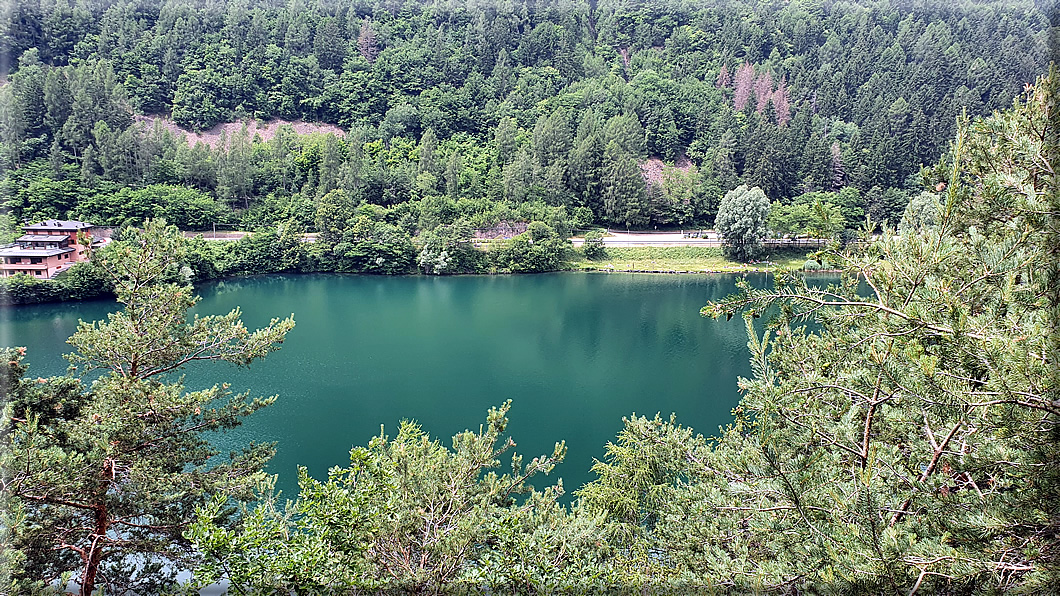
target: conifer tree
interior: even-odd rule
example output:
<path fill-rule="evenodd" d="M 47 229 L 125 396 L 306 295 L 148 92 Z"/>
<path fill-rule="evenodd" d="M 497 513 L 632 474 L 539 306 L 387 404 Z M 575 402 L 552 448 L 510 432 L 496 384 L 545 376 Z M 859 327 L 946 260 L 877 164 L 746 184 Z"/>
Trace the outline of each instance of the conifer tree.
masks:
<path fill-rule="evenodd" d="M 764 71 L 755 79 L 753 88 L 756 102 L 755 107 L 755 111 L 760 114 L 764 111 L 767 105 L 773 97 L 773 82 L 771 73 L 768 70 Z"/>
<path fill-rule="evenodd" d="M 827 257 L 847 270 L 841 285 L 812 289 L 799 276 L 779 276 L 774 289 L 756 290 L 744 285 L 740 295 L 707 306 L 703 313 L 716 317 L 746 312 L 754 378 L 739 381 L 744 396 L 735 421 L 708 452 L 694 455 L 702 464 L 700 481 L 675 503 L 702 500 L 697 523 L 660 540 L 671 548 L 693 543 L 705 546 L 704 551 L 684 550 L 673 558 L 723 577 L 733 586 L 795 590 L 829 585 L 856 593 L 959 593 L 981 590 L 1049 592 L 1058 580 L 1056 514 L 1060 507 L 1060 481 L 1054 461 L 1060 456 L 1060 387 L 1055 359 L 1060 343 L 1058 272 L 1060 189 L 1054 167 L 1060 160 L 1060 113 L 1056 108 L 1060 79 L 1054 69 L 1007 112 L 961 127 L 948 159 L 927 175 L 944 192 L 933 225 L 882 238 L 863 252 L 832 252 Z M 768 312 L 775 315 L 765 330 L 756 329 L 751 320 Z"/>
<path fill-rule="evenodd" d="M 198 300 L 182 279 L 182 239 L 176 230 L 156 220 L 101 253 L 96 261 L 115 284 L 118 300 L 125 308 L 105 321 L 82 323 L 68 342 L 77 350 L 67 357 L 83 373 L 98 371 L 102 373 L 86 390 L 75 377 L 57 377 L 38 384 L 21 378 L 25 370 L 18 353 L 4 358 L 4 401 L 2 465 L 2 498 L 15 512 L 0 564 L 8 565 L 18 593 L 72 579 L 86 596 L 102 585 L 110 592 L 157 593 L 173 580 L 173 574 L 194 555 L 183 533 L 197 505 L 213 495 L 246 500 L 265 478 L 261 469 L 273 452 L 272 445 L 252 444 L 214 463 L 217 452 L 202 434 L 238 427 L 242 419 L 276 398 L 247 399 L 247 394 L 232 395 L 227 385 L 186 393 L 177 374 L 186 364 L 204 360 L 225 361 L 244 366 L 274 350 L 294 324 L 293 319 L 275 320 L 267 327 L 250 333 L 242 324 L 238 308 L 223 316 L 187 317 Z"/>
<path fill-rule="evenodd" d="M 753 90 L 755 77 L 754 72 L 754 68 L 749 62 L 744 62 L 737 70 L 734 81 L 734 93 L 733 97 L 734 107 L 735 111 L 742 111 L 746 106 L 751 97 Z"/>
<path fill-rule="evenodd" d="M 727 67 L 724 63 L 720 68 L 715 83 L 715 88 L 728 88 L 731 83 L 731 76 Z"/>
<path fill-rule="evenodd" d="M 357 44 L 360 55 L 370 64 L 374 63 L 379 52 L 375 31 L 372 27 L 370 19 L 367 16 L 362 23 L 358 37 Z"/>
<path fill-rule="evenodd" d="M 645 184 L 636 160 L 632 155 L 624 152 L 617 142 L 611 141 L 606 147 L 604 163 L 608 165 L 605 179 L 602 185 L 604 214 L 606 220 L 615 225 L 638 226 L 647 222 L 647 197 Z"/>

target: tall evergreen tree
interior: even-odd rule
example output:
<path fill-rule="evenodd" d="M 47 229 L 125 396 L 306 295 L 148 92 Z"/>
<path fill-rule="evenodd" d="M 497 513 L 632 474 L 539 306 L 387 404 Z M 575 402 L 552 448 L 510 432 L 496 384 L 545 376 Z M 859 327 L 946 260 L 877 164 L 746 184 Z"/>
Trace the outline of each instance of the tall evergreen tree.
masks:
<path fill-rule="evenodd" d="M 608 165 L 605 179 L 602 184 L 604 219 L 614 225 L 634 227 L 647 223 L 648 213 L 646 187 L 637 162 L 634 156 L 624 151 L 617 141 L 611 141 L 606 147 L 604 161 Z"/>
<path fill-rule="evenodd" d="M 77 350 L 67 358 L 84 372 L 103 371 L 86 392 L 74 378 L 52 380 L 44 393 L 20 376 L 25 370 L 16 357 L 4 360 L 4 402 L 13 405 L 4 416 L 3 497 L 19 511 L 18 523 L 10 528 L 12 547 L 22 550 L 23 567 L 12 571 L 21 591 L 48 586 L 70 571 L 84 596 L 103 586 L 114 592 L 129 590 L 155 592 L 172 584 L 176 570 L 191 559 L 192 552 L 183 533 L 196 506 L 212 495 L 248 500 L 264 478 L 261 468 L 274 451 L 270 445 L 252 445 L 222 461 L 210 461 L 217 454 L 203 434 L 237 427 L 243 417 L 270 403 L 275 398 L 247 400 L 245 394 L 232 395 L 225 386 L 187 393 L 169 374 L 195 361 L 214 360 L 246 365 L 272 351 L 294 325 L 293 319 L 275 320 L 266 328 L 250 333 L 239 320 L 240 311 L 188 320 L 188 311 L 197 301 L 190 286 L 169 281 L 180 278 L 183 254 L 180 232 L 154 221 L 96 257 L 99 265 L 107 272 L 125 309 L 105 321 L 81 324 L 69 343 Z"/>

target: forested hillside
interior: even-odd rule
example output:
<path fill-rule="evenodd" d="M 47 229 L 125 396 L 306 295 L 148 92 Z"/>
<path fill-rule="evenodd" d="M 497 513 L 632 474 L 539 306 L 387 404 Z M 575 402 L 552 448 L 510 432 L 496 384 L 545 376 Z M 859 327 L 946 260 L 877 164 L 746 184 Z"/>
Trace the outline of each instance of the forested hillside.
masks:
<path fill-rule="evenodd" d="M 125 309 L 106 321 L 78 326 L 71 363 L 100 377 L 27 378 L 22 349 L 5 349 L 0 358 L 0 593 L 43 593 L 73 577 L 83 594 L 175 590 L 177 569 L 193 570 L 192 588 L 223 581 L 245 592 L 647 592 L 901 594 L 1050 594 L 1060 585 L 1060 367 L 1060 110 L 1060 70 L 1046 67 L 1056 40 L 1056 2 L 793 2 L 401 3 L 395 1 L 168 3 L 41 0 L 10 3 L 0 15 L 6 71 L 0 89 L 3 228 L 9 236 L 25 218 L 75 217 L 116 226 L 115 241 L 47 287 L 71 296 L 112 286 Z M 250 333 L 238 312 L 187 319 L 197 300 L 190 282 L 210 276 L 290 270 L 376 273 L 552 270 L 560 262 L 573 227 L 737 226 L 727 212 L 747 205 L 779 233 L 800 233 L 799 225 L 841 238 L 868 216 L 901 228 L 865 243 L 831 243 L 821 256 L 842 269 L 841 284 L 819 289 L 792 271 L 703 308 L 703 315 L 746 318 L 752 369 L 731 423 L 707 438 L 671 418 L 631 416 L 584 486 L 536 488 L 529 480 L 561 463 L 565 445 L 525 463 L 506 434 L 509 401 L 489 411 L 485 423 L 442 444 L 413 422 L 355 449 L 322 480 L 302 472 L 298 495 L 282 506 L 262 470 L 273 446 L 252 443 L 219 459 L 204 434 L 229 428 L 271 400 L 230 393 L 227 384 L 187 394 L 175 372 L 197 359 L 247 364 L 277 348 L 292 319 Z M 340 126 L 344 133 L 300 135 L 284 125 L 268 140 L 241 128 L 210 145 L 189 143 L 156 118 L 146 127 L 141 116 L 160 116 L 197 131 L 242 118 L 300 120 Z M 188 229 L 241 226 L 260 232 L 228 244 L 184 237 L 156 217 Z M 519 234 L 483 252 L 471 247 L 472 235 L 492 226 Z M 18 275 L 6 295 L 28 291 Z M 573 487 L 572 507 L 557 500 Z"/>
<path fill-rule="evenodd" d="M 8 404 L 0 421 L 0 503 L 5 522 L 0 539 L 0 584 L 11 594 L 41 594 L 72 576 L 86 596 L 97 586 L 108 593 L 186 591 L 224 581 L 235 594 L 454 593 L 549 594 L 637 593 L 946 595 L 1055 594 L 1060 581 L 1060 391 L 1060 185 L 1055 174 L 1060 158 L 1060 72 L 1055 67 L 1009 109 L 962 125 L 945 159 L 932 171 L 947 187 L 931 218 L 867 244 L 832 245 L 827 257 L 844 268 L 841 283 L 822 288 L 795 273 L 777 275 L 774 284 L 709 303 L 702 313 L 715 317 L 745 316 L 752 374 L 737 381 L 743 395 L 730 423 L 707 438 L 671 418 L 631 416 L 581 487 L 568 487 L 551 475 L 566 456 L 565 442 L 529 461 L 517 453 L 507 425 L 510 400 L 490 409 L 485 422 L 443 442 L 412 421 L 354 448 L 321 479 L 300 468 L 297 495 L 277 495 L 261 469 L 274 446 L 251 442 L 225 459 L 210 447 L 214 436 L 275 398 L 248 400 L 225 384 L 187 394 L 172 371 L 205 359 L 245 364 L 276 349 L 294 321 L 274 319 L 269 327 L 252 333 L 239 320 L 240 312 L 186 319 L 194 289 L 179 278 L 188 257 L 179 230 L 153 222 L 98 255 L 125 307 L 106 321 L 81 324 L 70 341 L 78 371 L 102 370 L 89 388 L 78 377 L 28 377 L 21 348 L 0 350 L 0 386 Z M 194 570 L 189 586 L 176 584 L 181 568 Z M 568 508 L 558 498 L 572 488 L 575 501 Z"/>
<path fill-rule="evenodd" d="M 564 226 L 710 226 L 723 193 L 741 184 L 761 187 L 771 202 L 790 204 L 824 202 L 841 210 L 846 228 L 859 226 L 865 214 L 896 226 L 910 194 L 922 190 L 918 169 L 937 160 L 962 110 L 977 116 L 1005 106 L 1047 65 L 1050 9 L 1027 2 L 688 2 L 570 1 L 445 3 L 362 0 L 192 2 L 27 0 L 13 3 L 1 26 L 8 76 L 0 91 L 5 201 L 8 231 L 24 219 L 70 216 L 116 226 L 159 215 L 187 230 L 237 226 L 252 229 L 289 221 L 310 232 L 321 227 L 321 198 L 338 189 L 360 215 L 411 239 L 442 226 L 488 227 L 502 220 L 534 218 L 518 211 L 529 203 L 539 219 L 547 207 L 563 207 Z M 192 131 L 239 119 L 299 119 L 340 125 L 347 134 L 298 136 L 287 128 L 266 142 L 238 132 L 224 137 L 216 148 L 189 145 L 163 127 L 140 123 L 136 115 L 164 115 Z M 669 165 L 646 177 L 638 166 L 655 157 Z M 353 227 L 348 219 L 329 223 L 340 231 Z"/>

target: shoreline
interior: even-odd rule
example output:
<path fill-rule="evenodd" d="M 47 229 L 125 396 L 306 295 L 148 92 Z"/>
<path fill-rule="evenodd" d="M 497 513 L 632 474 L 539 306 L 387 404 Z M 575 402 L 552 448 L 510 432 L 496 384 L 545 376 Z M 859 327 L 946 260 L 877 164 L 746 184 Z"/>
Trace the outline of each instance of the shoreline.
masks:
<path fill-rule="evenodd" d="M 803 273 L 823 273 L 830 274 L 841 273 L 841 270 L 826 270 L 804 271 L 792 260 L 786 263 L 761 262 L 746 264 L 728 261 L 719 264 L 715 256 L 676 259 L 672 266 L 656 263 L 656 259 L 666 261 L 665 257 L 656 254 L 655 258 L 620 260 L 590 261 L 577 254 L 561 268 L 539 273 L 628 273 L 666 275 L 719 275 L 742 274 L 773 274 L 779 271 L 791 271 Z M 229 275 L 195 281 L 193 286 L 221 281 L 272 275 L 299 275 L 314 274 L 337 275 L 378 275 L 362 273 L 345 273 L 330 271 L 278 271 L 249 275 Z M 46 304 L 59 304 L 113 298 L 112 294 L 104 292 L 76 299 L 70 298 L 25 302 L 13 302 L 0 297 L 0 308 L 10 308 Z M 445 275 L 431 275 L 420 272 L 399 274 L 411 277 L 448 277 L 466 275 L 532 275 L 537 273 L 486 272 Z M 667 252 L 672 247 L 624 247 L 617 250 L 638 251 L 649 250 Z M 49 284 L 55 280 L 38 280 Z M 637 261 L 646 264 L 638 266 Z M 697 261 L 704 263 L 698 266 Z"/>
<path fill-rule="evenodd" d="M 726 270 L 713 270 L 709 269 L 699 270 L 664 269 L 659 268 L 651 269 L 636 269 L 607 267 L 586 267 L 567 269 L 566 272 L 617 273 L 631 273 L 654 274 L 666 275 L 670 274 L 677 275 L 697 274 L 708 275 L 718 275 L 748 273 L 774 273 L 782 267 L 774 267 L 760 268 L 754 267 L 738 268 Z"/>

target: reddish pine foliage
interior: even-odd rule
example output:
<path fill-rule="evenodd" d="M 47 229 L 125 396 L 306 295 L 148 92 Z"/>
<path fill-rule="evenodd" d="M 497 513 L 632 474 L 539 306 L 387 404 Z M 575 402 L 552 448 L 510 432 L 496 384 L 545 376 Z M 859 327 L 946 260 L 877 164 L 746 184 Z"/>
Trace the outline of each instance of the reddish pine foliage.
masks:
<path fill-rule="evenodd" d="M 739 68 L 735 76 L 734 101 L 734 108 L 738 111 L 742 111 L 746 106 L 750 98 L 754 83 L 754 69 L 749 62 L 745 62 Z"/>
<path fill-rule="evenodd" d="M 663 184 L 664 176 L 664 172 L 667 164 L 657 157 L 651 157 L 639 164 L 642 176 L 646 184 L 649 189 L 652 185 L 656 185 L 661 188 Z M 692 162 L 686 157 L 682 156 L 677 159 L 673 168 L 686 175 L 692 168 Z"/>
<path fill-rule="evenodd" d="M 716 88 L 728 88 L 731 83 L 731 76 L 728 70 L 726 65 L 722 65 L 716 80 Z"/>
<path fill-rule="evenodd" d="M 756 100 L 756 112 L 760 114 L 764 111 L 772 96 L 773 86 L 773 81 L 770 71 L 765 71 L 754 81 L 754 89 Z"/>
<path fill-rule="evenodd" d="M 782 77 L 775 90 L 772 95 L 772 100 L 776 116 L 777 123 L 782 126 L 787 124 L 791 120 L 790 105 L 790 100 L 788 90 L 786 86 L 786 77 Z"/>

